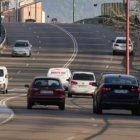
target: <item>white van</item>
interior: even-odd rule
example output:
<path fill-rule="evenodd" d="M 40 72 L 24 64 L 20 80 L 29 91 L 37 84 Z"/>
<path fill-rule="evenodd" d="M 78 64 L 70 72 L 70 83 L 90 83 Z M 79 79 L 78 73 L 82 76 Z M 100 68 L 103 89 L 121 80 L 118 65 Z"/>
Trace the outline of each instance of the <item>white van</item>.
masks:
<path fill-rule="evenodd" d="M 71 72 L 69 68 L 50 68 L 48 71 L 47 76 L 50 77 L 55 77 L 60 79 L 65 89 L 68 90 L 68 83 L 69 85 L 68 79 L 72 78 L 71 77 Z"/>
<path fill-rule="evenodd" d="M 8 72 L 6 67 L 4 66 L 0 66 L 0 91 L 3 93 L 7 93 L 8 91 Z"/>

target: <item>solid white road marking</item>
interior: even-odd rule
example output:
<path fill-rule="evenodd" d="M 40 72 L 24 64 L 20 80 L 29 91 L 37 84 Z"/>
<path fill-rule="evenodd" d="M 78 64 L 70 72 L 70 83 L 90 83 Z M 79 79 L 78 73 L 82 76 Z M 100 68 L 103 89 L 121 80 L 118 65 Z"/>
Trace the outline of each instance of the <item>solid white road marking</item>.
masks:
<path fill-rule="evenodd" d="M 3 113 L 2 116 L 0 115 L 0 117 L 1 117 L 5 117 L 6 115 L 6 119 L 0 122 L 0 125 L 4 124 L 11 120 L 14 116 L 14 113 L 12 109 L 8 108 L 8 106 L 6 104 L 7 101 L 12 99 L 21 97 L 22 96 L 26 96 L 24 95 L 20 95 L 18 96 L 5 98 L 0 101 L 0 113 L 1 114 L 1 111 Z"/>
<path fill-rule="evenodd" d="M 55 26 L 56 27 L 68 35 L 72 40 L 74 45 L 74 49 L 73 53 L 71 57 L 63 67 L 65 68 L 69 66 L 74 60 L 77 55 L 78 51 L 78 44 L 74 36 L 67 31 L 63 28 L 60 27 L 60 26 L 52 24 L 52 26 Z"/>

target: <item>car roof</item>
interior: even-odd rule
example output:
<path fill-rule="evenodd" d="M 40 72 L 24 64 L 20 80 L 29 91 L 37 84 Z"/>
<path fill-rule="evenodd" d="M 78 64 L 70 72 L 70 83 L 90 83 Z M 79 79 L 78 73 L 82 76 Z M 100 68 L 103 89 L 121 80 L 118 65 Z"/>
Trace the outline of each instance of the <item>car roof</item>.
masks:
<path fill-rule="evenodd" d="M 44 78 L 51 79 L 49 78 L 59 80 L 59 78 L 53 77 L 49 76 L 51 77 L 47 76 L 37 76 L 33 78 L 35 79 L 33 80 L 37 79 L 41 79 L 42 77 L 42 79 Z"/>
<path fill-rule="evenodd" d="M 126 40 L 126 37 L 116 37 L 116 40 Z"/>
<path fill-rule="evenodd" d="M 82 73 L 87 74 L 93 74 L 94 76 L 94 73 L 93 72 L 81 71 L 76 71 L 72 73 L 75 74 L 84 74 Z"/>
<path fill-rule="evenodd" d="M 59 68 L 51 68 L 47 71 L 58 71 L 56 70 L 62 71 L 66 71 L 70 69 L 68 68 L 61 68 L 57 67 Z"/>
<path fill-rule="evenodd" d="M 4 66 L 0 66 L 0 69 L 8 69 Z"/>
<path fill-rule="evenodd" d="M 119 77 L 117 76 L 125 77 L 129 77 L 134 78 L 136 77 L 132 75 L 122 74 L 103 74 L 103 77 Z"/>
<path fill-rule="evenodd" d="M 14 42 L 29 42 L 29 40 L 17 40 Z"/>

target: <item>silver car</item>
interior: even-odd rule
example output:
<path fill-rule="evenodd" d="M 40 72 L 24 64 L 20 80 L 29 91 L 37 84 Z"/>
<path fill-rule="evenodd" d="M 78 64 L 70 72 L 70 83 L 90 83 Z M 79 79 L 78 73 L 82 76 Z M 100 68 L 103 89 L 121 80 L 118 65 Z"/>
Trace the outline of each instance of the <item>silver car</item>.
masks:
<path fill-rule="evenodd" d="M 117 53 L 125 53 L 126 51 L 126 37 L 116 37 L 115 41 L 113 41 L 112 50 L 113 48 L 113 55 L 115 55 Z M 132 41 L 131 40 L 130 38 L 129 40 L 129 50 L 131 55 L 133 55 L 134 46 Z"/>
<path fill-rule="evenodd" d="M 16 40 L 16 41 L 13 46 L 12 49 L 12 56 L 26 56 L 30 57 L 32 52 L 32 46 L 28 40 Z"/>
<path fill-rule="evenodd" d="M 72 76 L 69 82 L 68 93 L 68 97 L 72 97 L 72 95 L 88 95 L 93 96 L 93 92 L 95 91 L 96 87 L 96 79 L 94 73 L 90 72 L 80 72 L 76 71 L 78 72 L 73 72 Z"/>

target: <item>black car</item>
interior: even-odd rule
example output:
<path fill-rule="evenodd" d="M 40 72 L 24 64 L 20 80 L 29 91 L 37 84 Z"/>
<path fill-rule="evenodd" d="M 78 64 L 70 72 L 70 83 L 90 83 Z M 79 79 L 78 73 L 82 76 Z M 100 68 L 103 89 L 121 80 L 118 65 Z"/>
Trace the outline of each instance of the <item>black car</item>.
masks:
<path fill-rule="evenodd" d="M 93 98 L 93 113 L 100 114 L 102 114 L 102 110 L 105 109 L 122 109 L 131 110 L 133 115 L 134 114 L 137 115 L 140 111 L 140 89 L 138 81 L 135 77 L 135 76 L 123 74 L 103 74 L 98 84 L 98 86 L 94 93 Z"/>

